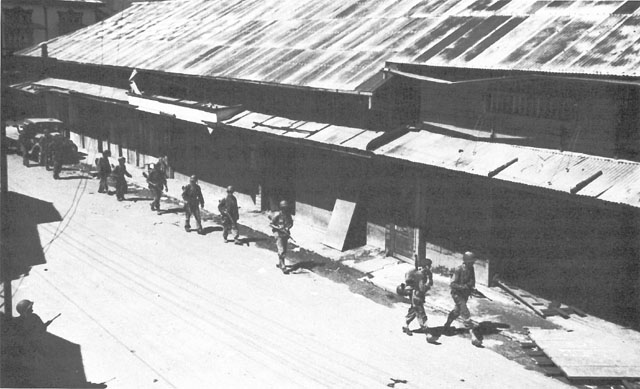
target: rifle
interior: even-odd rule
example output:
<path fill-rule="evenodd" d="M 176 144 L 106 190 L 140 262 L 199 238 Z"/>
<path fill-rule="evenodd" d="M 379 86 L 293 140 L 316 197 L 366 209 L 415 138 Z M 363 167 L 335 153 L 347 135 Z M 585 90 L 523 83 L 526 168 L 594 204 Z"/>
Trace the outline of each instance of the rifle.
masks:
<path fill-rule="evenodd" d="M 54 317 L 45 323 L 45 327 L 47 327 L 56 319 L 62 314 L 60 313 L 58 314 Z"/>
<path fill-rule="evenodd" d="M 485 295 L 481 292 L 476 289 L 473 289 L 471 292 L 471 296 L 473 296 L 479 298 L 484 298 L 490 301 L 494 301 L 493 300 Z"/>
<path fill-rule="evenodd" d="M 269 224 L 269 226 L 273 229 L 274 229 L 283 234 L 294 243 L 298 244 L 297 243 L 295 240 L 284 228 L 276 226 L 273 224 Z"/>

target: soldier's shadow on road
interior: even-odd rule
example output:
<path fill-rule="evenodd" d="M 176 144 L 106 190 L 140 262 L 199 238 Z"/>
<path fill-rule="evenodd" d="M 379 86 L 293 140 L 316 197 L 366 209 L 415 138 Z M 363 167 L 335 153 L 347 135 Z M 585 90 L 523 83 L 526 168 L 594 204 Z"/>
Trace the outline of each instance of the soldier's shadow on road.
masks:
<path fill-rule="evenodd" d="M 239 238 L 238 241 L 239 243 L 237 244 L 246 244 L 253 243 L 261 241 L 265 241 L 268 240 L 267 238 L 263 237 L 249 237 L 245 238 Z"/>
<path fill-rule="evenodd" d="M 478 339 L 482 341 L 486 335 L 498 334 L 503 329 L 511 328 L 509 324 L 497 322 L 485 321 L 477 324 L 475 328 L 475 333 Z M 447 329 L 443 326 L 433 327 L 429 328 L 425 331 L 420 329 L 411 331 L 414 333 L 424 333 L 432 335 L 436 339 L 442 336 L 446 336 L 449 337 L 469 333 L 469 329 L 464 327 L 459 328 L 455 327 L 451 327 Z"/>
<path fill-rule="evenodd" d="M 154 199 L 143 197 L 124 197 L 126 198 L 122 201 L 130 201 L 134 202 L 141 201 L 151 201 Z"/>
<path fill-rule="evenodd" d="M 510 325 L 505 323 L 487 321 L 483 321 L 477 325 L 476 330 L 477 334 L 482 336 L 487 335 L 498 334 L 501 330 L 510 328 Z"/>
<path fill-rule="evenodd" d="M 286 271 L 290 274 L 295 272 L 299 270 L 308 270 L 310 271 L 315 268 L 321 266 L 325 265 L 324 264 L 320 262 L 308 261 L 302 261 L 289 266 L 287 266 Z"/>
<path fill-rule="evenodd" d="M 223 228 L 219 226 L 206 226 L 208 227 L 204 227 L 203 230 L 202 234 L 205 235 L 206 235 L 212 232 L 219 231 L 223 231 Z"/>
<path fill-rule="evenodd" d="M 59 180 L 67 180 L 84 179 L 90 179 L 91 177 L 83 175 L 75 175 L 71 176 L 60 176 Z"/>
<path fill-rule="evenodd" d="M 181 213 L 184 212 L 184 208 L 182 207 L 175 207 L 170 209 L 162 210 L 158 211 L 158 215 L 171 214 Z M 153 199 L 143 198 L 139 198 L 142 199 L 147 200 L 151 200 Z"/>

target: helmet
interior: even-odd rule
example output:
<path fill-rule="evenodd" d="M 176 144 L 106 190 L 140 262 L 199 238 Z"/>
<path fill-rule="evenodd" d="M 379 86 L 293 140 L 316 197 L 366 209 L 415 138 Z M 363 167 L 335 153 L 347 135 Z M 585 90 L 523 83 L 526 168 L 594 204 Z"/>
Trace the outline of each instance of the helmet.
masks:
<path fill-rule="evenodd" d="M 396 293 L 400 296 L 406 296 L 406 285 L 403 283 L 402 283 L 396 287 Z"/>
<path fill-rule="evenodd" d="M 196 175 L 192 175 L 190 178 L 190 181 L 193 182 L 197 182 L 198 180 Z"/>
<path fill-rule="evenodd" d="M 121 162 L 125 162 L 126 160 L 126 158 L 124 157 L 119 157 L 118 159 L 119 163 L 121 160 Z"/>
<path fill-rule="evenodd" d="M 283 201 L 280 201 L 279 205 L 281 209 L 289 208 L 288 207 L 289 205 L 287 201 L 285 200 L 281 200 Z"/>
<path fill-rule="evenodd" d="M 472 252 L 468 251 L 464 253 L 463 258 L 463 262 L 475 262 L 475 254 Z"/>
<path fill-rule="evenodd" d="M 227 187 L 227 191 L 228 193 L 232 193 L 235 192 L 235 191 L 234 187 L 230 185 L 230 186 Z"/>
<path fill-rule="evenodd" d="M 17 303 L 16 308 L 17 312 L 22 315 L 23 314 L 31 307 L 33 306 L 33 302 L 28 300 L 21 300 L 21 301 Z"/>

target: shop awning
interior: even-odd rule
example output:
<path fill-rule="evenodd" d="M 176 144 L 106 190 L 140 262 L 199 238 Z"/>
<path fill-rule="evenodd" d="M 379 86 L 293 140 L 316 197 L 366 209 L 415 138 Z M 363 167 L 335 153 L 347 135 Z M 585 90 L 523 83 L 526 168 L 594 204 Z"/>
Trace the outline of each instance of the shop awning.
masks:
<path fill-rule="evenodd" d="M 47 91 L 52 92 L 67 94 L 73 93 L 83 95 L 87 97 L 106 100 L 110 102 L 127 103 L 127 91 L 123 89 L 106 86 L 90 83 L 81 82 L 55 78 L 46 78 L 41 80 L 24 82 L 19 84 L 11 85 L 12 89 L 35 94 Z"/>
<path fill-rule="evenodd" d="M 225 126 L 253 131 L 263 135 L 291 141 L 298 143 L 321 147 L 339 151 L 353 152 L 364 156 L 370 154 L 366 148 L 370 141 L 380 136 L 383 132 L 351 127 L 340 126 L 324 123 L 296 120 L 249 111 L 243 111 L 237 115 L 222 122 Z"/>
<path fill-rule="evenodd" d="M 46 78 L 38 81 L 30 81 L 12 85 L 12 89 L 28 93 L 37 94 L 43 92 L 50 92 L 64 94 L 77 95 L 96 100 L 109 103 L 122 104 L 138 110 L 154 114 L 165 115 L 178 119 L 204 125 L 208 123 L 216 123 L 221 120 L 225 120 L 241 111 L 241 106 L 221 106 L 203 102 L 179 99 L 164 96 L 152 95 L 134 95 L 125 89 L 95 84 L 55 78 Z"/>
<path fill-rule="evenodd" d="M 129 104 L 136 107 L 137 110 L 155 114 L 171 116 L 177 119 L 200 124 L 215 123 L 230 117 L 242 110 L 239 106 L 222 106 L 204 103 L 196 101 L 178 99 L 164 96 L 152 95 L 137 95 L 129 93 L 127 95 Z"/>
<path fill-rule="evenodd" d="M 577 153 L 464 139 L 422 130 L 410 132 L 374 150 L 373 154 L 394 159 L 526 185 L 595 198 L 610 202 L 640 207 L 640 163 L 631 161 L 613 159 Z"/>

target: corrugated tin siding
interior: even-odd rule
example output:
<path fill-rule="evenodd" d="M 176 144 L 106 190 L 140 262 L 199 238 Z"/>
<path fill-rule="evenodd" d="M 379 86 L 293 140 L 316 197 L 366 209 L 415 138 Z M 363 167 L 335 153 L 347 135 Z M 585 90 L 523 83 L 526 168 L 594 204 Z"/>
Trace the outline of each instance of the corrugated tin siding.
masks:
<path fill-rule="evenodd" d="M 312 0 L 246 0 L 214 1 L 190 0 L 139 3 L 104 21 L 49 42 L 49 56 L 66 61 L 135 68 L 209 77 L 217 77 L 328 89 L 366 91 L 371 82 L 387 61 L 427 65 L 616 75 L 640 77 L 640 1 L 443 0 Z M 33 47 L 21 53 L 37 57 L 41 50 Z"/>
<path fill-rule="evenodd" d="M 564 152 L 494 143 L 473 141 L 422 131 L 409 133 L 375 150 L 374 154 L 413 162 L 487 177 L 489 173 L 518 157 L 518 160 L 497 174 L 492 178 L 569 193 L 572 188 L 601 171 L 600 176 L 578 191 L 576 195 L 598 198 L 606 201 L 640 207 L 640 163 L 596 157 L 577 153 Z"/>

